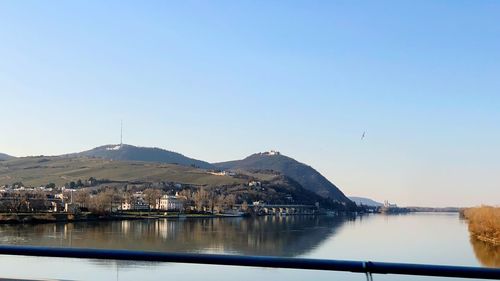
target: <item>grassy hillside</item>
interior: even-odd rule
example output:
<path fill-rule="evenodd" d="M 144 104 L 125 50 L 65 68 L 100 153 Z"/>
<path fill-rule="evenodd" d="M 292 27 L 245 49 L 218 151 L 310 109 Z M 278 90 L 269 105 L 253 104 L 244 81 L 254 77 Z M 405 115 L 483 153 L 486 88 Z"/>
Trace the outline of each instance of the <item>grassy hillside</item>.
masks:
<path fill-rule="evenodd" d="M 177 164 L 187 166 L 192 166 L 207 169 L 215 168 L 207 162 L 187 157 L 179 153 L 174 152 L 158 148 L 140 147 L 124 144 L 122 145 L 108 145 L 102 146 L 86 151 L 69 155 L 72 156 L 80 156 L 97 158 L 101 158 L 109 160 L 130 161 L 159 162 L 160 163 Z"/>
<path fill-rule="evenodd" d="M 289 204 L 287 203 L 313 205 L 317 202 L 324 208 L 345 209 L 345 206 L 336 203 L 302 187 L 299 183 L 288 177 L 274 172 L 245 173 L 234 176 L 220 176 L 209 174 L 207 170 L 179 165 L 144 162 L 116 161 L 98 158 L 76 157 L 45 157 L 41 156 L 12 159 L 0 162 L 0 185 L 11 185 L 18 182 L 22 182 L 24 186 L 44 186 L 50 183 L 55 183 L 58 187 L 70 182 L 75 182 L 79 180 L 86 180 L 91 177 L 101 180 L 108 180 L 113 182 L 105 185 L 112 187 L 122 187 L 124 182 L 143 183 L 174 182 L 190 185 L 191 192 L 198 191 L 195 186 L 208 186 L 204 191 L 216 196 L 225 195 L 223 196 L 234 195 L 239 202 L 247 202 L 262 201 L 272 204 Z M 258 186 L 249 186 L 245 183 L 251 180 L 257 180 L 262 183 Z"/>
<path fill-rule="evenodd" d="M 57 185 L 62 185 L 68 182 L 93 177 L 99 179 L 107 179 L 117 181 L 145 181 L 150 182 L 167 181 L 190 184 L 201 185 L 205 184 L 210 185 L 220 185 L 238 183 L 244 182 L 244 180 L 226 176 L 217 176 L 209 174 L 204 170 L 180 165 L 143 162 L 121 161 L 114 161 L 97 158 L 75 157 L 23 157 L 0 162 L 0 185 L 9 184 L 20 182 L 29 186 L 38 186 L 53 182 Z"/>

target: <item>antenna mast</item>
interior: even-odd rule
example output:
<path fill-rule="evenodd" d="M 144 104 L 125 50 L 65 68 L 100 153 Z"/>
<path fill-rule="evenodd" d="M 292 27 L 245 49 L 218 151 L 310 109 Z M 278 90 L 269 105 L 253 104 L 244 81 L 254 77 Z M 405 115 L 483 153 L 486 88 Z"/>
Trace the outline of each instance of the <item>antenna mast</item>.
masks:
<path fill-rule="evenodd" d="M 123 143 L 123 122 L 121 119 L 121 123 L 120 138 L 120 147 L 122 147 Z"/>

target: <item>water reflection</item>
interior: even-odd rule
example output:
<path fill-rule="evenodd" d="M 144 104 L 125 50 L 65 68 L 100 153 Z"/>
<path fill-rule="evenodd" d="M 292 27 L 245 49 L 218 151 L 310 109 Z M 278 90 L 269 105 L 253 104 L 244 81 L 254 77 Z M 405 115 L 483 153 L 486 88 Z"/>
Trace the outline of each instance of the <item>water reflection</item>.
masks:
<path fill-rule="evenodd" d="M 474 251 L 476 257 L 480 263 L 484 266 L 491 267 L 500 268 L 500 246 L 495 246 L 485 242 L 479 240 L 473 237 L 471 237 L 470 241 Z"/>
<path fill-rule="evenodd" d="M 72 247 L 101 248 L 143 250 L 174 252 L 202 252 L 253 255 L 292 256 L 303 255 L 316 248 L 327 238 L 335 234 L 336 230 L 343 225 L 347 218 L 342 218 L 303 216 L 289 216 L 285 217 L 269 216 L 268 217 L 248 218 L 196 219 L 176 220 L 154 220 L 99 222 L 88 222 L 61 224 L 20 225 L 0 225 L 0 243 L 7 244 Z"/>
<path fill-rule="evenodd" d="M 370 215 L 352 219 L 329 217 L 273 217 L 218 219 L 187 219 L 183 221 L 163 220 L 31 225 L 0 225 L 0 243 L 9 244 L 82 247 L 187 252 L 206 252 L 256 255 L 299 256 L 314 258 L 436 264 L 445 264 L 465 266 L 498 266 L 498 250 L 479 243 L 471 244 L 466 222 L 460 221 L 457 214 L 431 213 L 417 213 L 397 216 Z M 93 280 L 154 280 L 169 276 L 182 276 L 185 280 L 203 279 L 216 281 L 233 280 L 277 279 L 290 280 L 361 280 L 364 276 L 356 274 L 286 270 L 273 270 L 249 268 L 177 264 L 173 263 L 143 263 L 123 261 L 107 261 L 5 256 L 0 256 L 3 277 L 42 279 L 46 278 L 70 280 L 80 279 Z M 376 280 L 400 280 L 403 276 L 385 276 L 377 275 Z M 26 264 L 30 264 L 30 270 L 26 270 Z"/>

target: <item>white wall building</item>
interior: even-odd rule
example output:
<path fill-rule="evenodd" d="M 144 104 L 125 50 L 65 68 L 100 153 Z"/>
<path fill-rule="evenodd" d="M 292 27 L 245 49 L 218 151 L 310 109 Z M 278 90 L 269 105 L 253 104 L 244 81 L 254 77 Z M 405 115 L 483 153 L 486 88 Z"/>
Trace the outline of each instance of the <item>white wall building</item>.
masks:
<path fill-rule="evenodd" d="M 184 207 L 184 203 L 180 200 L 179 200 L 178 196 L 175 196 L 163 195 L 157 204 L 157 209 L 162 210 L 174 210 L 179 211 L 183 209 Z"/>

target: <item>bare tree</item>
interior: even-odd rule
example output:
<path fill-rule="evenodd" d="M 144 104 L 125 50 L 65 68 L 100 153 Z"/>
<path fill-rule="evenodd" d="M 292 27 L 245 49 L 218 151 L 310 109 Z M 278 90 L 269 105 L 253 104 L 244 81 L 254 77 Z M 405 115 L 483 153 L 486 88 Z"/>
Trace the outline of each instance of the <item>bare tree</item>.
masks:
<path fill-rule="evenodd" d="M 207 190 L 204 189 L 206 188 L 201 188 L 196 192 L 195 192 L 193 197 L 195 204 L 196 208 L 198 211 L 202 211 L 204 208 L 208 206 L 209 195 Z"/>
<path fill-rule="evenodd" d="M 80 207 L 88 208 L 89 207 L 90 199 L 90 192 L 87 190 L 78 190 L 74 196 L 74 201 L 79 204 Z"/>
<path fill-rule="evenodd" d="M 150 212 L 151 210 L 151 206 L 154 206 L 155 209 L 157 209 L 159 204 L 159 201 L 162 195 L 161 191 L 158 189 L 149 188 L 144 191 L 145 198 L 148 203 Z"/>
<path fill-rule="evenodd" d="M 234 205 L 236 200 L 234 195 L 231 194 L 225 195 L 222 194 L 215 197 L 215 208 L 220 212 L 232 209 Z"/>
<path fill-rule="evenodd" d="M 184 197 L 187 201 L 191 201 L 193 197 L 193 196 L 190 189 L 185 189 L 179 192 L 180 197 L 181 196 Z"/>
<path fill-rule="evenodd" d="M 236 202 L 236 196 L 234 194 L 230 194 L 224 197 L 226 207 L 229 209 L 232 209 L 234 206 Z"/>
<path fill-rule="evenodd" d="M 225 202 L 225 197 L 222 193 L 221 195 L 216 196 L 214 202 L 215 208 L 214 208 L 217 212 L 221 213 L 222 212 L 226 209 Z"/>
<path fill-rule="evenodd" d="M 10 207 L 10 209 L 16 212 L 24 211 L 28 211 L 29 209 L 29 205 L 28 196 L 26 191 L 16 191 L 11 194 Z"/>
<path fill-rule="evenodd" d="M 103 190 L 100 192 L 95 196 L 91 198 L 90 202 L 90 206 L 91 211 L 98 213 L 101 213 L 112 212 L 113 200 L 113 190 L 109 189 L 107 190 Z"/>
<path fill-rule="evenodd" d="M 46 192 L 45 192 L 41 190 L 37 190 L 27 195 L 28 196 L 28 200 L 32 203 L 30 204 L 32 211 L 46 211 L 49 207 L 50 205 L 48 201 Z"/>

